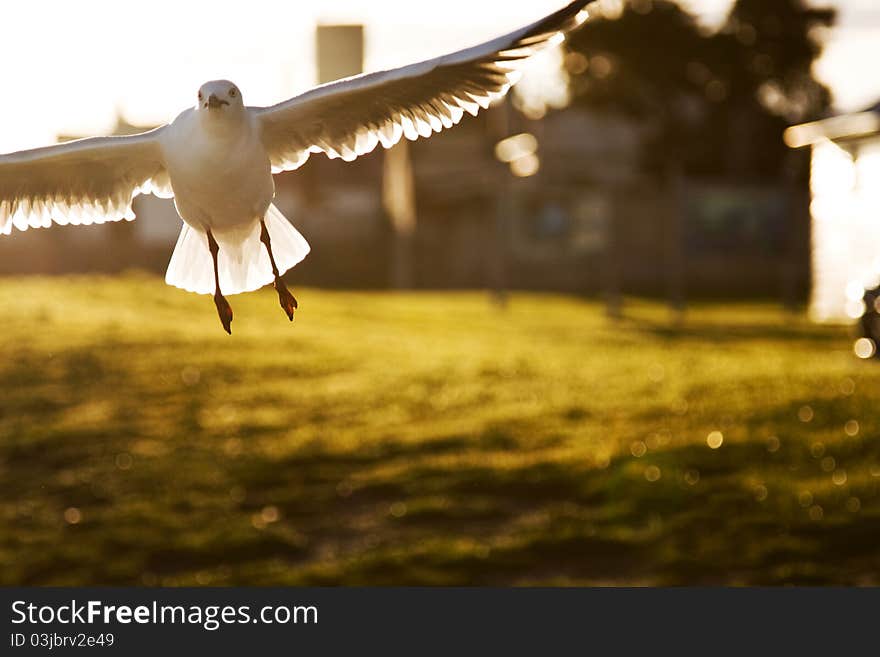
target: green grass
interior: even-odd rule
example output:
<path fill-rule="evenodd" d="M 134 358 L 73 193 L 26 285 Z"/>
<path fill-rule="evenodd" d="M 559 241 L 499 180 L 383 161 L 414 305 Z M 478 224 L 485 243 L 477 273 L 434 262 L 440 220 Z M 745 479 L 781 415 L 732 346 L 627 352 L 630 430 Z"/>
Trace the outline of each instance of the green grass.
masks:
<path fill-rule="evenodd" d="M 598 303 L 557 296 L 514 295 L 506 312 L 491 306 L 483 294 L 379 294 L 296 290 L 301 306 L 296 325 L 287 324 L 271 290 L 231 299 L 236 315 L 231 339 L 222 332 L 210 300 L 167 288 L 156 278 L 134 275 L 125 278 L 5 279 L 0 282 L 3 339 L 0 343 L 0 583 L 7 585 L 368 584 L 880 584 L 880 443 L 880 366 L 854 359 L 847 329 L 814 326 L 765 304 L 696 306 L 680 328 L 671 328 L 662 305 L 632 301 L 626 320 L 612 325 Z M 722 432 L 720 449 L 707 446 L 707 435 Z"/>

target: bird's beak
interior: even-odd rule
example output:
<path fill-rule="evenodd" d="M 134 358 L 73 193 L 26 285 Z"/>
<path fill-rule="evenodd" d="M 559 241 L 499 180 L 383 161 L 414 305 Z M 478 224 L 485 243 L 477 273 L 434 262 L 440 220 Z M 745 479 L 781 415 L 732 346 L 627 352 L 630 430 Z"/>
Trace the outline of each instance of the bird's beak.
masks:
<path fill-rule="evenodd" d="M 225 105 L 229 105 L 228 101 L 219 98 L 214 94 L 210 94 L 207 105 L 211 109 L 217 109 Z"/>

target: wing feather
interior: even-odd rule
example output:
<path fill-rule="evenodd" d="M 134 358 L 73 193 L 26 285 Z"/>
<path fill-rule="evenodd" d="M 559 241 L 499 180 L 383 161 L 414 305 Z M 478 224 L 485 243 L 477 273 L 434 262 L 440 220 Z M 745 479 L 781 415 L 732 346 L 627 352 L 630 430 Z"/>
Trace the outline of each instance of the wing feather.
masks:
<path fill-rule="evenodd" d="M 170 183 L 164 165 L 158 137 L 162 127 L 152 131 L 132 136 L 91 138 L 0 156 L 0 234 L 10 234 L 13 227 L 23 230 L 33 227 L 48 227 L 54 222 L 61 225 L 83 225 L 134 218 L 131 200 L 140 193 L 152 193 L 164 197 L 171 197 Z"/>
<path fill-rule="evenodd" d="M 441 57 L 393 70 L 357 76 L 320 86 L 295 98 L 271 107 L 254 109 L 260 122 L 263 140 L 275 172 L 296 169 L 304 164 L 311 153 L 322 152 L 329 157 L 350 161 L 374 150 L 379 144 L 388 149 L 405 137 L 410 140 L 425 138 L 459 123 L 466 112 L 475 116 L 507 92 L 520 76 L 517 66 L 524 60 L 545 47 L 561 42 L 566 33 L 580 26 L 587 18 L 586 7 L 596 0 L 576 0 L 557 12 L 531 25 L 483 44 Z"/>

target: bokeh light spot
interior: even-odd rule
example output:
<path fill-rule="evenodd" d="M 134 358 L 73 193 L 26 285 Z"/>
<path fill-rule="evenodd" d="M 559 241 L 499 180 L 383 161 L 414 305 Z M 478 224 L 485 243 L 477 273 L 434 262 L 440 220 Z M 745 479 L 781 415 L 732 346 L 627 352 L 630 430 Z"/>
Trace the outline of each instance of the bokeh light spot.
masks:
<path fill-rule="evenodd" d="M 200 370 L 191 366 L 186 366 L 181 372 L 181 379 L 184 385 L 191 387 L 199 383 L 201 376 Z"/>
<path fill-rule="evenodd" d="M 510 163 L 510 169 L 514 176 L 521 178 L 527 178 L 535 175 L 540 171 L 541 161 L 537 154 L 532 153 L 515 160 Z"/>
<path fill-rule="evenodd" d="M 799 409 L 798 414 L 798 418 L 801 422 L 806 423 L 810 423 L 815 418 L 815 414 L 811 406 L 805 405 Z"/>
<path fill-rule="evenodd" d="M 876 346 L 873 340 L 866 338 L 859 338 L 854 345 L 854 353 L 858 358 L 867 360 L 875 356 L 876 352 Z"/>
<path fill-rule="evenodd" d="M 279 509 L 275 506 L 267 506 L 262 509 L 260 514 L 263 521 L 267 524 L 276 523 L 280 518 L 280 513 Z"/>
<path fill-rule="evenodd" d="M 589 70 L 594 77 L 601 80 L 609 77 L 614 72 L 614 65 L 611 59 L 603 55 L 599 54 L 594 56 L 589 62 Z"/>
<path fill-rule="evenodd" d="M 82 516 L 81 512 L 78 508 L 74 507 L 70 507 L 65 510 L 63 515 L 64 519 L 67 523 L 73 525 L 78 524 L 82 521 Z"/>
<path fill-rule="evenodd" d="M 523 133 L 506 138 L 496 145 L 495 152 L 497 159 L 506 163 L 510 163 L 527 156 L 535 154 L 538 148 L 538 142 L 535 136 L 529 133 Z"/>
<path fill-rule="evenodd" d="M 586 72 L 589 66 L 589 61 L 583 53 L 576 52 L 572 52 L 565 55 L 564 64 L 567 72 L 575 76 L 580 75 Z"/>
<path fill-rule="evenodd" d="M 724 439 L 723 434 L 718 431 L 712 431 L 707 437 L 707 443 L 710 448 L 714 450 L 719 449 L 723 445 Z"/>
<path fill-rule="evenodd" d="M 846 302 L 845 309 L 846 315 L 851 319 L 858 319 L 862 317 L 866 311 L 866 307 L 864 301 L 860 300 L 850 300 Z"/>
<path fill-rule="evenodd" d="M 648 376 L 651 381 L 656 384 L 662 383 L 666 378 L 666 370 L 664 366 L 660 364 L 654 364 L 649 371 Z"/>

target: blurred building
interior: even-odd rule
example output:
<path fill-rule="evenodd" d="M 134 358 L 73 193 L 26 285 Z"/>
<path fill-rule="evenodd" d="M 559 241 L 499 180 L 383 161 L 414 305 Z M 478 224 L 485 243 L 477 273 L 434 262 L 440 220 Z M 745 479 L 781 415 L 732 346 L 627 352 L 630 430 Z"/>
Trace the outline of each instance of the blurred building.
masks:
<path fill-rule="evenodd" d="M 317 68 L 318 83 L 323 84 L 360 74 L 363 70 L 365 45 L 363 25 L 319 25 L 316 32 Z"/>
<path fill-rule="evenodd" d="M 595 294 L 610 291 L 658 295 L 743 296 L 780 297 L 794 287 L 805 289 L 808 276 L 808 239 L 794 228 L 803 221 L 785 181 L 770 181 L 764 185 L 744 185 L 723 180 L 657 179 L 644 173 L 641 161 L 644 128 L 624 117 L 574 108 L 552 112 L 540 121 L 530 121 L 500 106 L 473 118 L 466 118 L 458 128 L 409 145 L 414 177 L 416 217 L 413 239 L 413 282 L 417 288 L 466 288 L 497 287 Z M 387 287 L 393 279 L 395 228 L 382 203 L 383 150 L 349 164 L 315 156 L 303 170 L 278 176 L 278 204 L 316 247 L 296 275 L 311 283 L 361 287 Z M 503 137 L 526 137 L 534 149 L 510 165 L 498 161 L 496 146 Z"/>
<path fill-rule="evenodd" d="M 793 148 L 812 147 L 811 179 L 812 249 L 813 286 L 810 307 L 812 316 L 819 321 L 851 321 L 860 317 L 864 310 L 863 297 L 865 289 L 875 287 L 880 281 L 880 102 L 863 112 L 833 117 L 822 121 L 791 127 L 786 134 L 786 142 Z"/>

